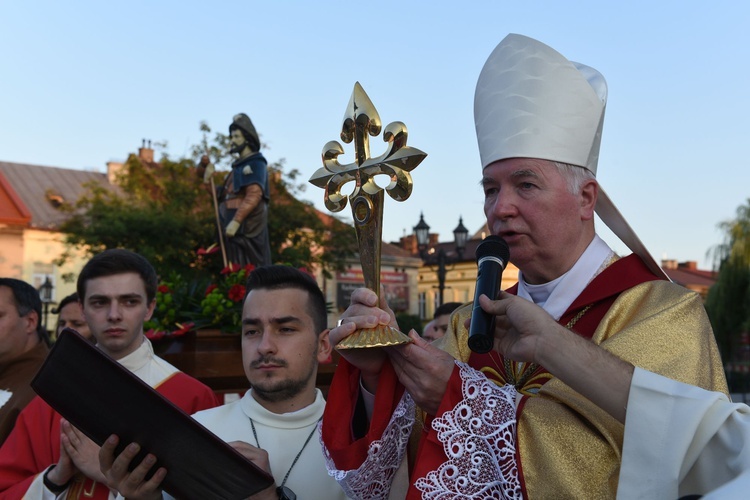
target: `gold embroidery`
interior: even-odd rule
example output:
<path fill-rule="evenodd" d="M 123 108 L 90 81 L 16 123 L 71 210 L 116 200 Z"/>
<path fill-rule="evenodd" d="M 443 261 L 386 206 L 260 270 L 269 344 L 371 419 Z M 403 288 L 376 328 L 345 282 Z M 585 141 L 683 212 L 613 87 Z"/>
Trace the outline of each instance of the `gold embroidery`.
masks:
<path fill-rule="evenodd" d="M 69 487 L 65 497 L 70 499 L 87 498 L 92 498 L 95 496 L 98 483 L 92 479 L 86 477 L 78 473 Z"/>
<path fill-rule="evenodd" d="M 536 363 L 518 362 L 504 359 L 503 363 L 504 367 L 500 367 L 494 357 L 490 356 L 498 370 L 491 367 L 484 367 L 479 370 L 495 383 L 500 386 L 508 384 L 514 385 L 517 391 L 524 395 L 534 395 L 538 392 L 542 385 L 552 378 L 552 375 Z M 589 304 L 573 317 L 565 326 L 567 329 L 571 329 L 583 316 L 591 307 L 591 304 Z"/>
<path fill-rule="evenodd" d="M 565 327 L 568 329 L 572 329 L 572 328 L 581 318 L 587 311 L 591 308 L 592 304 L 589 304 L 572 318 Z"/>
<path fill-rule="evenodd" d="M 493 368 L 489 367 L 483 367 L 480 371 L 486 375 L 492 382 L 500 386 L 506 385 L 507 383 L 501 372 L 498 371 Z"/>
<path fill-rule="evenodd" d="M 97 484 L 96 482 L 92 480 L 90 489 L 86 490 L 84 488 L 83 493 L 84 497 L 90 498 L 94 496 L 94 493 L 96 489 Z"/>

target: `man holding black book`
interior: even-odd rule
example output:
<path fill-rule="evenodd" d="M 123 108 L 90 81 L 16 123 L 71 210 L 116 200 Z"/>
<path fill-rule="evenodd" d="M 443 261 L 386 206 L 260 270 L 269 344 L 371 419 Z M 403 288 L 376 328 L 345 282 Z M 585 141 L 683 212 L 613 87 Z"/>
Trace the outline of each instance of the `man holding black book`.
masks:
<path fill-rule="evenodd" d="M 331 355 L 325 299 L 315 280 L 308 274 L 287 266 L 276 265 L 257 268 L 249 275 L 242 317 L 242 348 L 244 369 L 252 388 L 239 401 L 195 414 L 195 419 L 230 444 L 247 458 L 274 476 L 275 484 L 253 496 L 253 500 L 306 498 L 345 499 L 345 495 L 335 480 L 327 475 L 318 429 L 325 405 L 322 393 L 315 385 L 318 364 Z M 156 457 L 150 455 L 130 473 L 127 468 L 139 448 L 130 444 L 117 458 L 113 453 L 118 440 L 113 436 L 102 447 L 100 457 L 101 467 L 110 483 L 127 499 L 161 498 L 160 483 L 169 472 L 160 467 L 148 481 L 144 480 Z"/>
<path fill-rule="evenodd" d="M 85 318 L 100 350 L 116 360 L 183 410 L 189 413 L 216 406 L 218 401 L 211 389 L 155 356 L 150 343 L 143 334 L 143 324 L 154 312 L 157 277 L 155 270 L 145 258 L 128 250 L 111 249 L 94 256 L 83 268 L 78 278 L 77 288 Z M 15 428 L 0 450 L 0 498 L 75 498 L 110 499 L 117 494 L 106 485 L 98 463 L 99 447 L 67 422 L 40 398 L 36 397 L 20 414 Z"/>

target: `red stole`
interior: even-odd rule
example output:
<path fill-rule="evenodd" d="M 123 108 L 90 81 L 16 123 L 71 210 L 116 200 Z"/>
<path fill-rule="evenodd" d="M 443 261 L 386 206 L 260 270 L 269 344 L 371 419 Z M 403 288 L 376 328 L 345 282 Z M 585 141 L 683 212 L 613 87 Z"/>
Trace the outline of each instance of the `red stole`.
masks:
<path fill-rule="evenodd" d="M 593 279 L 569 307 L 557 322 L 567 326 L 577 315 L 582 314 L 571 326 L 571 330 L 588 339 L 592 337 L 602 319 L 621 292 L 645 282 L 661 279 L 652 273 L 635 253 L 614 262 Z M 483 371 L 493 380 L 503 384 L 518 378 L 518 373 L 507 373 L 518 364 L 506 362 L 500 354 L 493 350 L 485 354 L 472 353 L 468 364 L 476 369 Z M 525 384 L 517 389 L 525 394 L 529 392 L 535 393 L 551 376 L 544 368 L 538 367 L 531 373 L 527 374 Z M 482 368 L 486 367 L 492 368 L 500 374 L 500 379 Z M 506 291 L 517 295 L 518 283 Z"/>

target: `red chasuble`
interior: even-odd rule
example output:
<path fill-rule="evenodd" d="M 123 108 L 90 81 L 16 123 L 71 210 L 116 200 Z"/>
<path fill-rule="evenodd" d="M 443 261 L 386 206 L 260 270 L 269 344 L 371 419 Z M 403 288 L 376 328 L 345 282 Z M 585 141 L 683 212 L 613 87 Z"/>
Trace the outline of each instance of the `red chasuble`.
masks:
<path fill-rule="evenodd" d="M 58 461 L 60 456 L 60 422 L 61 416 L 37 396 L 20 414 L 13 431 L 0 449 L 0 500 L 16 500 L 23 497 L 36 476 Z M 211 389 L 195 379 L 181 372 L 177 372 L 154 388 L 188 414 L 217 406 L 219 402 Z M 107 486 L 82 476 L 74 479 L 67 493 L 67 499 L 108 499 L 110 491 Z"/>

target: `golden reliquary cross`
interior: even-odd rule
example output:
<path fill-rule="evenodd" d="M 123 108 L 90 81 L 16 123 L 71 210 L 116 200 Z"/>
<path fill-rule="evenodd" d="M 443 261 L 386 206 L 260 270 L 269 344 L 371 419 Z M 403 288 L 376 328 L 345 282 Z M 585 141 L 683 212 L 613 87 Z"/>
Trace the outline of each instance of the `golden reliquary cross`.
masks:
<path fill-rule="evenodd" d="M 337 157 L 345 151 L 339 141 L 330 141 L 324 146 L 322 154 L 323 165 L 310 178 L 311 183 L 325 190 L 324 199 L 326 207 L 333 212 L 342 211 L 349 199 L 354 221 L 365 285 L 369 289 L 380 295 L 380 276 L 384 190 L 396 201 L 404 201 L 411 195 L 413 183 L 410 172 L 426 158 L 426 153 L 406 145 L 408 133 L 405 124 L 399 121 L 393 122 L 386 126 L 383 132 L 383 140 L 388 143 L 386 150 L 380 157 L 370 157 L 369 136 L 379 136 L 381 129 L 381 121 L 377 110 L 358 81 L 355 86 L 343 120 L 341 138 L 346 144 L 354 142 L 355 162 L 348 164 L 340 164 Z M 336 347 L 340 349 L 389 346 L 410 342 L 407 336 L 395 329 L 381 326 L 375 329 L 361 330 L 342 340 Z M 377 175 L 389 176 L 390 182 L 385 188 L 379 187 L 374 180 Z M 341 194 L 342 186 L 354 181 L 354 188 L 350 195 Z"/>

